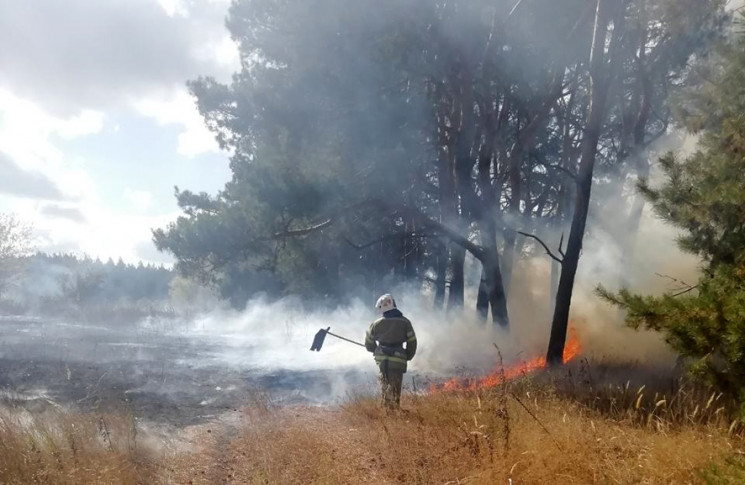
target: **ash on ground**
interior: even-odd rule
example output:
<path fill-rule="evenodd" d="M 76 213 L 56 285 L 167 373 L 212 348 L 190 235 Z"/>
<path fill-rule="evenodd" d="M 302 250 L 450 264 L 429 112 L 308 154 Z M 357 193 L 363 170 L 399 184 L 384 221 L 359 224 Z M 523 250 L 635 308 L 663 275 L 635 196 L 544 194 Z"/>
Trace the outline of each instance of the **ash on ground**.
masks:
<path fill-rule="evenodd" d="M 240 366 L 222 359 L 224 348 L 230 347 L 229 336 L 179 335 L 174 332 L 159 332 L 146 329 L 126 329 L 107 326 L 44 321 L 38 319 L 5 317 L 0 323 L 0 401 L 32 409 L 52 406 L 83 411 L 131 413 L 139 419 L 177 426 L 195 425 L 257 400 L 275 405 L 329 405 L 356 395 L 375 392 L 376 370 L 372 361 L 369 370 L 341 365 L 326 369 L 301 370 L 285 369 L 274 365 L 269 368 L 247 359 Z M 247 346 L 243 351 L 250 356 L 253 350 Z"/>

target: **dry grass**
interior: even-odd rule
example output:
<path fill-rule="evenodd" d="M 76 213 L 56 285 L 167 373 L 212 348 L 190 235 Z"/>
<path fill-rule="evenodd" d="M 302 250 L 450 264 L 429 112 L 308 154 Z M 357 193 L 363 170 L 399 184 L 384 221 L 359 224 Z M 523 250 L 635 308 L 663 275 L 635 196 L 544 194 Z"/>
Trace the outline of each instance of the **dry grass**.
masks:
<path fill-rule="evenodd" d="M 481 392 L 404 397 L 404 412 L 386 413 L 373 398 L 357 398 L 338 409 L 245 409 L 242 426 L 234 436 L 218 442 L 208 453 L 182 459 L 173 483 L 209 484 L 216 483 L 247 484 L 510 484 L 560 483 L 565 484 L 624 484 L 741 483 L 745 468 L 739 457 L 745 444 L 738 425 L 728 420 L 722 398 L 681 386 L 668 396 L 627 385 L 579 386 L 583 379 L 562 377 L 560 385 L 553 376 L 548 384 L 535 379 Z"/>
<path fill-rule="evenodd" d="M 19 408 L 5 408 L 0 413 L 0 485 L 27 484 L 74 485 L 87 484 L 119 484 L 123 485 L 151 483 L 147 477 L 152 476 L 155 469 L 149 454 L 137 445 L 136 430 L 131 421 L 125 417 L 104 415 L 78 415 L 49 410 L 33 414 Z"/>
<path fill-rule="evenodd" d="M 0 415 L 0 484 L 187 484 L 192 485 L 243 484 L 472 484 L 573 484 L 701 484 L 720 485 L 745 483 L 745 442 L 739 422 L 729 420 L 731 408 L 722 396 L 676 381 L 651 379 L 645 387 L 628 382 L 616 382 L 599 367 L 591 372 L 580 363 L 556 375 L 545 375 L 478 392 L 405 396 L 401 413 L 386 413 L 372 397 L 355 398 L 339 408 L 272 407 L 268 400 L 258 398 L 240 412 L 240 420 L 197 426 L 184 430 L 178 440 L 191 443 L 191 448 L 155 452 L 140 445 L 131 419 L 113 416 L 97 417 L 53 413 L 35 417 L 23 411 L 7 411 Z"/>

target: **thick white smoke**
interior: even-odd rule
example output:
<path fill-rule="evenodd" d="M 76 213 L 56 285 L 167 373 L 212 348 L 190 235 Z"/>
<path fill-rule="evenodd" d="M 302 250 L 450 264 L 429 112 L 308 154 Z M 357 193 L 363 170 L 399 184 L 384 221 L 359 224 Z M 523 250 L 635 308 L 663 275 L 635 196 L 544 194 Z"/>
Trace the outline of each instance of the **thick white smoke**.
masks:
<path fill-rule="evenodd" d="M 350 303 L 331 310 L 307 310 L 302 303 L 291 297 L 272 303 L 260 298 L 250 302 L 244 311 L 221 309 L 196 317 L 188 330 L 190 336 L 208 341 L 219 341 L 221 350 L 208 358 L 222 360 L 227 365 L 270 372 L 278 370 L 312 370 L 355 367 L 364 370 L 374 370 L 373 356 L 361 347 L 328 335 L 320 353 L 308 350 L 318 329 L 330 327 L 332 332 L 362 343 L 367 329 L 378 316 L 373 307 L 374 303 L 355 299 Z M 398 293 L 392 289 L 400 309 L 413 323 L 418 337 L 419 353 L 410 366 L 411 371 L 430 373 L 445 373 L 458 366 L 483 368 L 493 363 L 496 355 L 492 342 L 503 344 L 506 352 L 511 345 L 507 345 L 508 336 L 491 325 L 478 324 L 475 317 L 471 319 L 433 310 L 431 298 L 418 291 L 399 289 Z"/>

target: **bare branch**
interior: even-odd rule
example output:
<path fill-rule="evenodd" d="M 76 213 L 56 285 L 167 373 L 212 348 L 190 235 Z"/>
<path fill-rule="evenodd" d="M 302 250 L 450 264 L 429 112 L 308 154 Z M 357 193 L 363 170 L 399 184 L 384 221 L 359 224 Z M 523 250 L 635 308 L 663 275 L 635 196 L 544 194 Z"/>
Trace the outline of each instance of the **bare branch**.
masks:
<path fill-rule="evenodd" d="M 684 281 L 665 274 L 660 274 L 662 273 L 655 272 L 655 275 L 664 278 L 671 280 L 672 282 L 679 283 L 687 287 L 691 287 L 691 285 L 690 285 Z"/>
<path fill-rule="evenodd" d="M 538 237 L 532 234 L 526 233 L 521 231 L 517 231 L 517 233 L 529 238 L 535 239 L 545 250 L 547 255 L 548 255 L 554 260 L 563 265 L 563 259 L 556 256 L 551 251 L 545 243 Z"/>
<path fill-rule="evenodd" d="M 275 233 L 273 237 L 275 239 L 282 239 L 292 237 L 299 237 L 307 235 L 316 231 L 321 230 L 333 224 L 334 219 L 327 219 L 326 221 L 316 224 L 312 226 L 300 229 L 290 230 L 286 230 L 282 232 Z"/>
<path fill-rule="evenodd" d="M 508 20 L 515 12 L 523 1 L 524 0 L 518 0 L 517 2 L 510 11 L 507 17 Z"/>
<path fill-rule="evenodd" d="M 455 230 L 444 224 L 431 218 L 417 209 L 402 205 L 396 204 L 380 199 L 373 199 L 370 202 L 397 212 L 410 218 L 415 219 L 425 226 L 439 233 L 465 249 L 475 257 L 481 261 L 485 258 L 485 253 L 483 248 Z"/>
<path fill-rule="evenodd" d="M 698 285 L 693 285 L 695 286 L 690 286 L 690 287 L 681 291 L 675 293 L 670 296 L 674 297 L 680 296 L 682 295 L 692 291 L 698 288 L 700 286 Z"/>

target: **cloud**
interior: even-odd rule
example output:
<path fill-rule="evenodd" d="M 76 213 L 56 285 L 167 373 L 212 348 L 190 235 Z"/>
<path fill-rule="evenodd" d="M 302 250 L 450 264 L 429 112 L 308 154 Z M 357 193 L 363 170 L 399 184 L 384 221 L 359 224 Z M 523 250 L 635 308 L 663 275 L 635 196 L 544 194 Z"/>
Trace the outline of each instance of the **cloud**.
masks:
<path fill-rule="evenodd" d="M 78 223 L 85 223 L 87 219 L 79 209 L 74 207 L 66 207 L 55 204 L 49 204 L 41 207 L 40 212 L 43 215 L 52 218 L 60 218 L 69 220 Z"/>
<path fill-rule="evenodd" d="M 81 109 L 68 116 L 61 117 L 50 115 L 39 102 L 21 97 L 5 89 L 0 88 L 0 147 L 24 168 L 46 169 L 55 165 L 61 165 L 63 161 L 62 153 L 51 141 L 52 137 L 69 140 L 99 133 L 103 129 L 104 114 L 99 111 Z"/>
<path fill-rule="evenodd" d="M 42 2 L 0 0 L 0 43 L 5 47 L 0 50 L 0 84 L 22 97 L 30 97 L 41 102 L 51 112 L 67 115 L 82 108 L 103 109 L 124 104 L 157 91 L 168 91 L 201 74 L 228 76 L 233 69 L 224 64 L 224 56 L 204 55 L 205 48 L 220 53 L 228 34 L 224 27 L 225 3 L 206 0 L 192 0 L 188 2 L 145 0 L 46 0 Z"/>
<path fill-rule="evenodd" d="M 0 44 L 8 47 L 0 50 L 0 94 L 4 89 L 16 99 L 44 107 L 42 113 L 51 119 L 65 119 L 66 123 L 56 134 L 64 139 L 100 131 L 104 112 L 133 108 L 163 125 L 179 126 L 178 153 L 188 157 L 218 151 L 218 147 L 184 88 L 185 82 L 201 75 L 211 75 L 226 80 L 240 65 L 237 47 L 224 25 L 228 0 L 47 0 L 40 2 L 0 0 Z"/>
<path fill-rule="evenodd" d="M 189 95 L 185 89 L 181 89 L 174 94 L 167 97 L 144 99 L 135 104 L 137 109 L 141 114 L 153 118 L 159 125 L 181 125 L 183 130 L 178 137 L 178 153 L 187 157 L 191 157 L 210 152 L 219 152 L 219 147 L 213 134 L 209 131 L 197 109 L 194 99 Z"/>
<path fill-rule="evenodd" d="M 8 194 L 20 197 L 44 199 L 49 200 L 63 200 L 65 197 L 56 184 L 46 176 L 39 172 L 31 170 L 26 170 L 16 165 L 12 159 L 6 154 L 0 151 L 0 193 Z"/>
<path fill-rule="evenodd" d="M 124 191 L 124 198 L 129 201 L 136 210 L 140 211 L 144 211 L 148 209 L 153 205 L 154 201 L 152 194 L 148 191 L 126 188 Z"/>
<path fill-rule="evenodd" d="M 60 137 L 67 140 L 76 138 L 101 132 L 103 124 L 104 116 L 102 112 L 90 110 L 82 110 L 80 113 L 64 121 L 61 125 L 57 127 L 56 133 Z"/>

